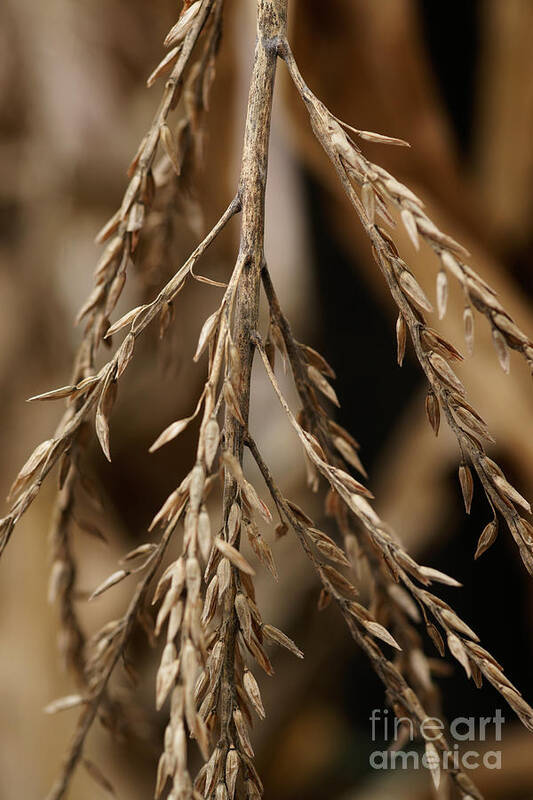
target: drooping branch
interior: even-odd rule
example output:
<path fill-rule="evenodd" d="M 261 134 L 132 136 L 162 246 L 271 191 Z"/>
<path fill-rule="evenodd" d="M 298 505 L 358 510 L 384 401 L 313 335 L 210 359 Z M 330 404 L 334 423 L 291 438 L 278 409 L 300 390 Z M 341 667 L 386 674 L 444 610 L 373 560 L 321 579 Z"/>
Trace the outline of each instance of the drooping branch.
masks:
<path fill-rule="evenodd" d="M 307 108 L 314 133 L 334 166 L 343 188 L 354 208 L 373 246 L 373 252 L 399 311 L 397 330 L 400 364 L 403 359 L 406 335 L 408 331 L 419 362 L 428 381 L 429 391 L 426 405 L 428 416 L 434 430 L 438 432 L 441 408 L 459 444 L 461 455 L 459 474 L 466 510 L 470 511 L 474 484 L 468 461 L 477 473 L 495 517 L 483 533 L 486 541 L 480 541 L 480 547 L 485 549 L 494 541 L 497 530 L 496 510 L 501 515 L 518 546 L 524 565 L 533 575 L 533 527 L 521 513 L 531 514 L 531 506 L 507 480 L 499 467 L 485 453 L 483 440 L 492 441 L 485 422 L 467 400 L 464 386 L 448 362 L 462 359 L 461 354 L 426 323 L 423 311 L 431 311 L 432 307 L 416 279 L 400 256 L 392 239 L 378 223 L 379 216 L 387 224 L 395 224 L 387 205 L 401 209 L 402 221 L 416 246 L 424 238 L 441 258 L 442 267 L 437 280 L 437 298 L 440 315 L 446 311 L 448 271 L 461 282 L 468 302 L 465 312 L 465 336 L 469 349 L 473 342 L 473 326 L 472 305 L 486 316 L 491 326 L 496 350 L 503 368 L 507 371 L 509 364 L 509 348 L 519 351 L 531 366 L 533 362 L 533 344 L 515 324 L 498 301 L 493 291 L 463 260 L 467 253 L 463 247 L 438 229 L 423 211 L 422 203 L 410 190 L 379 167 L 366 159 L 339 122 L 306 85 L 287 42 L 281 49 L 291 76 Z M 406 143 L 344 126 L 363 138 L 397 144 Z M 360 197 L 353 185 L 360 186 Z"/>

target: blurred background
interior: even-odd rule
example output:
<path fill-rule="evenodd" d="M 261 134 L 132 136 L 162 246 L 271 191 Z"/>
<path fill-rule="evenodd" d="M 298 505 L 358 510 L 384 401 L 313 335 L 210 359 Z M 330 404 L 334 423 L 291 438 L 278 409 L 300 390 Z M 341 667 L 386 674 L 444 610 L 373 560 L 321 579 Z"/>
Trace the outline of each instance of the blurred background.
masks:
<path fill-rule="evenodd" d="M 57 404 L 26 405 L 24 398 L 66 383 L 80 333 L 71 322 L 89 291 L 98 254 L 93 237 L 121 200 L 128 163 L 149 125 L 162 86 L 145 89 L 145 79 L 161 58 L 163 37 L 177 18 L 177 4 L 168 0 L 47 0 L 4 0 L 0 7 L 0 400 L 2 446 L 0 489 L 3 495 L 35 444 L 50 435 L 61 414 Z M 421 0 L 291 0 L 291 41 L 304 78 L 335 115 L 357 127 L 408 139 L 412 150 L 369 146 L 368 154 L 422 196 L 434 221 L 471 250 L 473 267 L 498 291 L 505 307 L 528 334 L 533 335 L 533 5 L 530 0 L 475 0 L 432 3 Z M 510 536 L 504 533 L 479 561 L 472 561 L 477 539 L 491 515 L 480 490 L 469 518 L 465 518 L 457 480 L 458 447 L 444 428 L 436 441 L 424 417 L 424 384 L 412 357 L 399 370 L 395 356 L 395 313 L 364 236 L 323 153 L 312 139 L 306 117 L 280 66 L 273 132 L 267 219 L 267 257 L 283 305 L 299 338 L 322 351 L 337 372 L 338 419 L 358 440 L 381 516 L 393 525 L 416 559 L 454 575 L 465 587 L 441 592 L 472 627 L 530 701 L 533 697 L 532 590 Z M 382 687 L 354 646 L 333 608 L 317 612 L 318 586 L 291 536 L 273 544 L 280 575 L 278 584 L 259 571 L 259 603 L 265 619 L 286 630 L 306 653 L 302 663 L 277 650 L 273 655 L 275 678 L 260 679 L 268 720 L 255 728 L 254 744 L 268 800 L 381 800 L 431 797 L 427 771 L 387 773 L 370 770 L 372 708 L 385 708 Z M 76 553 L 80 561 L 80 614 L 89 633 L 123 611 L 133 587 L 125 581 L 86 610 L 83 597 L 115 569 L 118 557 L 148 538 L 147 525 L 164 498 L 191 466 L 195 430 L 150 457 L 148 447 L 169 422 L 191 412 L 203 377 L 203 365 L 190 362 L 202 321 L 218 302 L 219 289 L 195 284 L 176 300 L 176 317 L 164 342 L 148 332 L 122 382 L 111 426 L 113 462 L 108 464 L 96 446 L 89 447 L 85 470 L 99 486 L 105 510 L 81 509 L 87 518 L 74 520 Z M 57 476 L 52 476 L 17 529 L 0 565 L 0 800 L 42 797 L 53 779 L 75 724 L 75 710 L 49 718 L 41 712 L 46 703 L 75 689 L 57 654 L 58 610 L 46 603 L 49 557 L 47 538 Z M 229 0 L 207 126 L 203 163 L 175 189 L 175 223 L 165 237 L 155 236 L 130 276 L 116 317 L 147 298 L 174 272 L 231 198 L 238 172 L 245 102 L 254 42 L 254 3 Z M 498 461 L 523 495 L 533 496 L 533 409 L 528 368 L 513 356 L 510 377 L 501 373 L 484 320 L 477 318 L 475 354 L 461 369 L 472 403 L 490 425 Z M 139 631 L 130 652 L 139 674 L 139 688 L 127 696 L 132 721 L 119 742 L 95 727 L 86 752 L 114 784 L 118 798 L 150 798 L 165 719 L 154 711 L 153 677 L 158 654 Z M 302 461 L 260 370 L 256 370 L 251 424 L 283 488 L 327 530 L 320 497 L 309 497 Z M 506 708 L 500 771 L 477 770 L 473 776 L 487 799 L 533 799 L 531 738 Z M 446 716 L 492 716 L 503 701 L 489 688 L 478 690 L 452 665 L 439 679 Z M 404 256 L 432 298 L 437 264 L 427 248 L 417 252 L 398 230 Z M 233 265 L 237 230 L 234 226 L 204 260 L 203 273 L 224 278 Z M 459 349 L 463 348 L 461 296 L 454 290 L 441 330 Z M 104 796 L 81 769 L 71 794 L 77 800 Z M 110 544 L 88 534 L 97 525 Z"/>

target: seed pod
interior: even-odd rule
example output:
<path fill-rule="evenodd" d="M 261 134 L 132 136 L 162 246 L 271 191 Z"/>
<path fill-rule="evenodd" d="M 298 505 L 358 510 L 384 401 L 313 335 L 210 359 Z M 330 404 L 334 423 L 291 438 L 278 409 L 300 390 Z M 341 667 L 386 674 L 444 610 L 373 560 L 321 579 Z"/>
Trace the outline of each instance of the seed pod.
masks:
<path fill-rule="evenodd" d="M 243 572 L 252 576 L 255 575 L 255 571 L 241 553 L 229 543 L 219 537 L 215 538 L 215 544 L 224 557 L 225 557 L 236 567 Z"/>
<path fill-rule="evenodd" d="M 531 507 L 528 501 L 502 476 L 496 475 L 494 478 L 494 482 L 498 488 L 502 497 L 508 501 L 519 506 L 524 509 L 527 513 L 531 513 Z"/>
<path fill-rule="evenodd" d="M 498 528 L 496 520 L 493 520 L 487 524 L 480 536 L 478 542 L 474 557 L 477 560 L 482 554 L 488 550 L 497 538 Z"/>
<path fill-rule="evenodd" d="M 211 621 L 215 613 L 217 605 L 218 587 L 218 576 L 214 574 L 209 584 L 206 593 L 202 615 L 202 622 L 205 626 Z"/>
<path fill-rule="evenodd" d="M 445 648 L 443 640 L 441 635 L 437 628 L 432 623 L 428 623 L 426 629 L 441 657 L 444 657 L 445 652 Z"/>
<path fill-rule="evenodd" d="M 432 313 L 433 307 L 422 289 L 413 275 L 408 270 L 403 270 L 400 275 L 399 282 L 404 293 L 418 306 L 422 309 Z"/>
<path fill-rule="evenodd" d="M 397 348 L 397 361 L 399 366 L 402 366 L 405 354 L 407 331 L 407 327 L 403 316 L 400 312 L 398 316 L 396 326 Z"/>
<path fill-rule="evenodd" d="M 219 445 L 220 437 L 220 429 L 217 421 L 215 417 L 211 417 L 206 425 L 205 434 L 205 457 L 207 469 L 210 470 L 213 464 L 216 453 Z"/>
<path fill-rule="evenodd" d="M 250 758 L 254 758 L 254 752 L 251 745 L 247 726 L 242 713 L 240 709 L 236 709 L 233 713 L 233 718 L 238 735 L 240 744 L 246 755 Z"/>
<path fill-rule="evenodd" d="M 368 131 L 360 130 L 356 131 L 358 136 L 363 139 L 374 143 L 406 147 L 410 147 L 410 145 L 407 141 L 394 137 Z M 413 194 L 418 203 L 422 203 Z M 410 191 L 409 195 L 413 195 Z"/>
<path fill-rule="evenodd" d="M 181 172 L 181 165 L 178 152 L 177 144 L 171 129 L 165 124 L 163 124 L 160 129 L 161 140 L 167 155 L 168 156 L 177 175 L 179 176 Z"/>
<path fill-rule="evenodd" d="M 307 368 L 307 373 L 309 378 L 317 387 L 332 403 L 338 407 L 340 406 L 337 396 L 333 388 L 322 374 L 316 367 L 309 365 Z"/>
<path fill-rule="evenodd" d="M 364 626 L 370 633 L 383 641 L 398 650 L 402 649 L 386 628 L 376 621 L 368 620 L 363 622 Z"/>
<path fill-rule="evenodd" d="M 245 691 L 253 706 L 256 712 L 261 719 L 264 719 L 266 715 L 263 705 L 258 685 L 256 680 L 252 673 L 247 669 L 245 669 L 243 677 L 243 684 Z"/>
<path fill-rule="evenodd" d="M 49 703 L 43 710 L 45 714 L 54 714 L 60 711 L 67 710 L 81 705 L 86 702 L 85 698 L 79 694 L 73 694 L 59 698 Z"/>
<path fill-rule="evenodd" d="M 189 475 L 191 475 L 189 491 L 190 505 L 193 512 L 198 512 L 202 501 L 205 483 L 205 472 L 202 464 L 197 463 Z"/>
<path fill-rule="evenodd" d="M 173 48 L 157 66 L 150 75 L 146 82 L 147 87 L 150 88 L 156 81 L 159 77 L 167 73 L 177 59 L 181 48 L 178 46 Z"/>
<path fill-rule="evenodd" d="M 468 678 L 471 678 L 471 669 L 469 660 L 464 647 L 459 637 L 452 633 L 448 633 L 447 638 L 448 646 L 452 654 L 464 668 Z"/>
<path fill-rule="evenodd" d="M 446 273 L 442 268 L 437 275 L 436 288 L 437 307 L 439 319 L 443 319 L 446 313 L 448 298 L 448 279 Z"/>
<path fill-rule="evenodd" d="M 329 565 L 324 565 L 321 569 L 325 576 L 327 581 L 331 583 L 336 590 L 345 597 L 351 599 L 355 599 L 359 594 L 357 590 L 349 580 L 335 569 Z"/>
<path fill-rule="evenodd" d="M 188 9 L 183 12 L 175 25 L 171 28 L 164 41 L 165 47 L 171 47 L 182 41 L 189 31 L 202 4 L 200 0 L 196 0 Z"/>
<path fill-rule="evenodd" d="M 216 574 L 218 579 L 218 601 L 221 602 L 223 596 L 229 585 L 231 578 L 231 566 L 229 560 L 226 558 L 222 558 L 218 565 Z"/>
<path fill-rule="evenodd" d="M 437 374 L 461 396 L 465 396 L 465 389 L 461 381 L 442 356 L 435 352 L 431 352 L 428 357 L 431 365 Z"/>
<path fill-rule="evenodd" d="M 373 225 L 375 221 L 375 194 L 371 183 L 366 180 L 363 184 L 361 191 L 361 199 L 370 225 Z"/>
<path fill-rule="evenodd" d="M 17 493 L 37 471 L 44 464 L 54 445 L 54 440 L 46 440 L 37 446 L 25 463 L 18 474 L 13 484 L 10 489 L 9 495 L 10 497 Z"/>
<path fill-rule="evenodd" d="M 203 560 L 207 562 L 209 558 L 212 543 L 211 528 L 209 515 L 205 507 L 203 505 L 198 516 L 197 532 L 198 542 Z"/>
<path fill-rule="evenodd" d="M 159 710 L 162 706 L 178 674 L 179 666 L 176 649 L 173 643 L 167 643 L 163 651 L 161 662 L 157 675 L 156 682 L 156 708 Z"/>
<path fill-rule="evenodd" d="M 185 430 L 192 418 L 188 417 L 171 423 L 159 436 L 150 447 L 148 451 L 152 453 L 178 436 Z"/>
<path fill-rule="evenodd" d="M 112 377 L 111 373 L 109 373 L 100 398 L 96 412 L 95 425 L 98 438 L 103 451 L 107 459 L 111 462 L 109 435 L 109 418 L 116 398 L 117 390 L 117 383 Z"/>
<path fill-rule="evenodd" d="M 463 313 L 463 318 L 465 335 L 465 339 L 468 355 L 472 356 L 474 348 L 474 317 L 470 306 L 466 306 Z"/>
<path fill-rule="evenodd" d="M 217 310 L 206 319 L 202 327 L 200 334 L 196 351 L 193 360 L 197 362 L 214 335 L 218 325 L 220 314 L 221 313 Z"/>
<path fill-rule="evenodd" d="M 504 371 L 504 372 L 509 373 L 510 369 L 510 355 L 508 346 L 504 337 L 498 329 L 494 328 L 492 332 L 493 341 L 498 357 L 500 365 Z"/>
<path fill-rule="evenodd" d="M 466 512 L 468 514 L 470 513 L 473 495 L 474 484 L 471 472 L 469 468 L 466 464 L 462 463 L 459 468 L 459 479 L 462 491 Z"/>
<path fill-rule="evenodd" d="M 455 579 L 448 575 L 436 569 L 430 567 L 420 566 L 420 571 L 423 576 L 430 579 L 432 581 L 436 581 L 445 585 L 456 587 L 460 587 L 463 585 Z"/>
<path fill-rule="evenodd" d="M 240 627 L 244 637 L 247 642 L 251 639 L 252 631 L 252 619 L 249 605 L 244 594 L 238 593 L 235 598 L 235 608 L 239 622 Z"/>
<path fill-rule="evenodd" d="M 122 569 L 115 572 L 99 585 L 93 592 L 89 598 L 89 602 L 102 594 L 110 588 L 120 582 L 131 573 L 123 569 Z"/>
<path fill-rule="evenodd" d="M 284 647 L 299 658 L 303 658 L 304 654 L 287 635 L 278 629 L 271 625 L 262 625 L 262 631 L 267 638 L 276 643 Z"/>
<path fill-rule="evenodd" d="M 418 231 L 415 218 L 411 211 L 407 208 L 403 208 L 401 212 L 401 218 L 407 233 L 413 244 L 416 250 L 420 250 L 420 245 Z"/>
<path fill-rule="evenodd" d="M 479 638 L 471 628 L 451 610 L 445 608 L 440 612 L 442 618 L 447 626 L 453 627 L 457 631 L 472 639 L 474 641 L 478 642 Z"/>
<path fill-rule="evenodd" d="M 223 388 L 223 394 L 226 405 L 236 419 L 244 426 L 245 422 L 233 387 L 229 380 L 225 380 Z"/>
<path fill-rule="evenodd" d="M 240 764 L 240 758 L 235 748 L 231 747 L 228 751 L 225 768 L 225 778 L 228 791 L 229 800 L 233 800 L 235 796 L 236 785 Z"/>
<path fill-rule="evenodd" d="M 430 424 L 436 436 L 438 435 L 440 423 L 440 406 L 437 398 L 433 392 L 429 392 L 427 396 L 426 395 L 425 406 L 426 414 Z"/>

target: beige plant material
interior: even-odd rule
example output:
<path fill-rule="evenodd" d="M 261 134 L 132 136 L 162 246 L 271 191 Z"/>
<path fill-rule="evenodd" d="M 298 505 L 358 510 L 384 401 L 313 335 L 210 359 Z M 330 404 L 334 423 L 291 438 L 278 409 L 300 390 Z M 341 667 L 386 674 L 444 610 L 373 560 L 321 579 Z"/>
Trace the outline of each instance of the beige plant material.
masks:
<path fill-rule="evenodd" d="M 86 738 L 108 695 L 110 677 L 123 657 L 136 621 L 145 622 L 151 582 L 159 576 L 151 601 L 158 606 L 154 634 L 165 639 L 155 687 L 155 705 L 159 710 L 168 703 L 168 718 L 156 781 L 156 797 L 171 783 L 171 797 L 208 798 L 261 797 L 262 791 L 250 737 L 251 709 L 262 719 L 266 713 L 252 667 L 274 674 L 266 643 L 280 645 L 300 659 L 304 653 L 283 631 L 264 623 L 255 597 L 255 568 L 240 550 L 245 534 L 258 560 L 277 576 L 273 555 L 258 526 L 259 518 L 270 525 L 275 510 L 278 537 L 292 528 L 322 587 L 320 606 L 335 602 L 353 637 L 382 681 L 396 715 L 409 718 L 422 738 L 426 714 L 439 712 L 430 664 L 415 626 L 422 622 L 441 656 L 447 649 L 478 686 L 484 678 L 499 691 L 529 731 L 533 731 L 533 711 L 468 625 L 429 588 L 434 583 L 456 586 L 455 578 L 415 562 L 371 505 L 372 492 L 349 472 L 351 466 L 364 476 L 355 439 L 332 420 L 318 396 L 339 404 L 330 382 L 335 373 L 319 353 L 297 342 L 282 311 L 264 258 L 265 196 L 275 76 L 278 60 L 284 61 L 308 111 L 312 125 L 362 223 L 398 310 L 398 362 L 403 362 L 408 333 L 429 385 L 426 411 L 436 434 L 441 412 L 458 440 L 461 453 L 459 476 L 467 513 L 472 500 L 474 468 L 494 513 L 493 525 L 482 534 L 478 555 L 494 542 L 498 513 L 512 533 L 528 571 L 533 572 L 533 528 L 526 518 L 531 508 L 485 452 L 482 441 L 492 438 L 483 420 L 467 400 L 464 386 L 451 364 L 463 358 L 454 347 L 425 321 L 433 306 L 383 225 L 393 228 L 397 212 L 415 248 L 428 243 L 442 261 L 437 280 L 437 312 L 444 317 L 448 303 L 448 280 L 458 280 L 467 302 L 467 345 L 471 347 L 473 308 L 488 318 L 499 362 L 507 371 L 511 347 L 533 365 L 533 345 L 502 307 L 491 288 L 466 263 L 466 250 L 432 223 L 418 197 L 386 171 L 367 159 L 347 130 L 364 142 L 404 146 L 403 140 L 345 126 L 330 113 L 305 84 L 287 41 L 287 0 L 257 0 L 258 33 L 248 101 L 241 168 L 237 192 L 216 224 L 152 301 L 135 307 L 110 328 L 110 320 L 157 187 L 152 168 L 160 141 L 172 171 L 181 172 L 179 146 L 168 120 L 185 85 L 185 114 L 177 132 L 193 134 L 211 82 L 223 8 L 222 0 L 186 2 L 165 43 L 174 49 L 155 70 L 148 83 L 170 69 L 160 109 L 130 168 L 130 181 L 119 210 L 98 237 L 109 242 L 96 268 L 96 286 L 78 316 L 88 319 L 71 384 L 32 399 L 68 399 L 67 411 L 53 438 L 38 446 L 20 471 L 13 486 L 14 503 L 1 524 L 1 551 L 53 466 L 59 462 L 62 486 L 55 527 L 51 594 L 61 599 L 64 626 L 71 637 L 68 653 L 82 688 L 78 694 L 55 701 L 48 710 L 82 706 L 73 741 L 48 800 L 64 798 L 76 766 L 82 762 L 101 788 L 110 785 L 97 765 L 83 757 Z M 87 656 L 82 656 L 84 638 L 72 609 L 73 560 L 68 529 L 83 434 L 94 417 L 96 433 L 107 459 L 112 457 L 109 423 L 120 379 L 134 357 L 136 341 L 152 322 L 167 319 L 171 305 L 190 277 L 213 284 L 193 272 L 204 253 L 237 213 L 241 219 L 237 260 L 218 305 L 201 327 L 194 360 L 207 359 L 207 377 L 193 415 L 167 426 L 151 448 L 156 449 L 176 438 L 196 416 L 200 418 L 194 465 L 155 515 L 149 529 L 162 528 L 161 540 L 136 547 L 92 594 L 93 600 L 135 574 L 142 574 L 125 615 L 108 623 L 87 643 Z M 256 353 L 309 464 L 309 486 L 327 485 L 326 512 L 336 520 L 345 550 L 317 528 L 308 513 L 284 496 L 248 429 L 253 360 Z M 302 407 L 295 416 L 275 376 L 276 351 L 289 367 Z M 245 447 L 251 452 L 274 504 L 271 511 L 242 469 Z M 94 355 L 104 336 L 128 330 L 115 354 L 97 371 Z M 367 564 L 374 585 L 369 607 L 359 601 L 357 569 Z M 461 797 L 482 797 L 468 776 L 455 768 L 448 773 Z M 449 746 L 444 733 L 427 746 L 435 785 L 442 779 L 434 762 Z M 180 522 L 183 528 L 181 547 L 161 575 L 158 568 Z M 222 529 L 214 532 L 206 503 L 209 493 L 219 493 Z M 194 738 L 202 765 L 196 777 L 191 774 L 187 738 Z M 262 287 L 269 307 L 269 329 L 263 337 L 258 313 Z M 204 48 L 198 61 L 191 60 L 196 48 Z"/>

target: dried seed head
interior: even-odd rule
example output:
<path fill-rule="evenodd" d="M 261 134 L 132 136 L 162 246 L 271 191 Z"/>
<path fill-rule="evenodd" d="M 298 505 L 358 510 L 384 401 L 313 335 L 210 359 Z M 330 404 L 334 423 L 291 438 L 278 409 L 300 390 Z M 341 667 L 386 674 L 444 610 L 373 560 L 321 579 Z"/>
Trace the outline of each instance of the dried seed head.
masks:
<path fill-rule="evenodd" d="M 201 575 L 200 566 L 197 559 L 194 557 L 188 557 L 186 563 L 186 575 L 187 597 L 188 602 L 195 603 L 199 595 L 201 583 Z"/>
<path fill-rule="evenodd" d="M 463 313 L 463 317 L 465 336 L 465 340 L 468 354 L 471 356 L 473 354 L 474 346 L 474 317 L 470 306 L 466 306 Z"/>
<path fill-rule="evenodd" d="M 440 633 L 436 627 L 432 623 L 428 623 L 426 627 L 428 633 L 440 655 L 444 658 L 445 650 L 444 642 Z"/>
<path fill-rule="evenodd" d="M 210 519 L 205 506 L 202 506 L 198 517 L 197 532 L 198 542 L 203 560 L 207 563 L 211 551 L 212 541 Z"/>
<path fill-rule="evenodd" d="M 223 390 L 224 399 L 227 407 L 236 419 L 244 426 L 245 422 L 233 387 L 229 380 L 225 380 Z"/>
<path fill-rule="evenodd" d="M 191 509 L 196 513 L 199 509 L 202 501 L 205 483 L 205 472 L 202 463 L 197 463 L 191 472 L 189 491 L 190 505 Z"/>
<path fill-rule="evenodd" d="M 229 560 L 226 558 L 222 558 L 217 567 L 218 589 L 218 600 L 221 601 L 223 596 L 229 585 L 231 578 L 231 566 Z"/>
<path fill-rule="evenodd" d="M 238 593 L 235 598 L 235 608 L 239 622 L 240 628 L 246 641 L 250 641 L 252 634 L 252 619 L 249 604 L 244 594 Z"/>
<path fill-rule="evenodd" d="M 430 424 L 436 436 L 438 435 L 440 424 L 440 408 L 438 400 L 436 396 L 433 392 L 429 392 L 427 396 L 426 395 L 425 406 L 426 414 Z"/>
<path fill-rule="evenodd" d="M 268 624 L 262 626 L 262 631 L 265 636 L 272 641 L 284 647 L 299 658 L 303 658 L 304 656 L 303 652 L 298 648 L 292 640 L 281 631 L 273 626 Z"/>
<path fill-rule="evenodd" d="M 245 480 L 242 486 L 242 490 L 245 498 L 248 502 L 249 506 L 253 507 L 258 510 L 266 522 L 272 522 L 272 516 L 270 511 L 264 502 L 261 500 L 252 484 Z"/>
<path fill-rule="evenodd" d="M 375 207 L 376 207 L 374 190 L 371 183 L 366 180 L 363 184 L 361 191 L 361 198 L 369 224 L 373 225 L 375 221 Z"/>
<path fill-rule="evenodd" d="M 419 250 L 420 246 L 418 231 L 415 217 L 409 209 L 404 207 L 401 212 L 401 218 L 404 226 L 416 250 Z"/>
<path fill-rule="evenodd" d="M 120 582 L 131 573 L 123 569 L 122 569 L 115 572 L 111 575 L 96 588 L 93 592 L 89 598 L 89 602 L 102 594 L 110 588 Z"/>
<path fill-rule="evenodd" d="M 156 708 L 159 710 L 162 706 L 177 677 L 179 668 L 179 661 L 177 657 L 176 649 L 173 643 L 167 643 L 164 649 L 156 680 Z"/>
<path fill-rule="evenodd" d="M 494 328 L 492 332 L 493 341 L 498 357 L 500 365 L 504 371 L 504 372 L 509 373 L 510 369 L 510 355 L 507 343 L 503 335 L 498 329 Z"/>
<path fill-rule="evenodd" d="M 172 49 L 151 73 L 146 83 L 147 87 L 150 88 L 156 81 L 160 77 L 168 72 L 177 59 L 180 51 L 180 45 Z"/>
<path fill-rule="evenodd" d="M 503 476 L 497 475 L 494 478 L 494 482 L 498 488 L 502 497 L 511 503 L 515 504 L 524 509 L 527 513 L 531 513 L 531 507 L 529 503 Z"/>
<path fill-rule="evenodd" d="M 456 587 L 461 587 L 461 583 L 455 579 L 440 571 L 431 567 L 421 566 L 420 571 L 423 576 L 430 579 L 430 581 L 435 581 L 441 583 L 445 585 Z"/>
<path fill-rule="evenodd" d="M 215 800 L 228 800 L 228 794 L 225 783 L 219 782 L 216 789 L 215 796 Z"/>
<path fill-rule="evenodd" d="M 237 568 L 243 572 L 250 575 L 255 575 L 255 571 L 241 553 L 229 543 L 219 537 L 214 540 L 216 546 L 225 558 L 226 558 Z"/>
<path fill-rule="evenodd" d="M 217 575 L 214 575 L 211 580 L 207 588 L 202 617 L 202 622 L 205 626 L 211 621 L 216 611 L 217 605 L 219 583 Z"/>
<path fill-rule="evenodd" d="M 240 744 L 245 754 L 250 758 L 254 758 L 254 753 L 250 741 L 247 725 L 240 709 L 236 709 L 233 713 L 233 718 L 238 735 Z"/>
<path fill-rule="evenodd" d="M 185 37 L 191 28 L 195 18 L 202 4 L 200 0 L 196 0 L 191 6 L 182 13 L 177 23 L 171 28 L 164 41 L 165 47 L 173 47 L 185 38 Z"/>
<path fill-rule="evenodd" d="M 376 621 L 370 620 L 363 621 L 364 627 L 374 636 L 375 636 L 391 646 L 398 650 L 402 649 L 386 628 Z"/>
<path fill-rule="evenodd" d="M 467 465 L 463 463 L 459 468 L 459 479 L 462 491 L 466 512 L 468 514 L 470 513 L 473 495 L 474 484 L 471 471 Z"/>
<path fill-rule="evenodd" d="M 465 389 L 461 381 L 445 360 L 439 353 L 431 352 L 428 357 L 429 360 L 435 372 L 450 386 L 461 396 L 465 396 Z"/>
<path fill-rule="evenodd" d="M 151 446 L 149 452 L 154 452 L 161 447 L 171 441 L 178 436 L 185 430 L 192 418 L 191 416 L 171 423 L 159 436 Z"/>
<path fill-rule="evenodd" d="M 471 678 L 471 669 L 469 660 L 464 647 L 459 637 L 452 633 L 448 633 L 447 638 L 448 646 L 452 654 L 463 667 L 468 677 Z"/>
<path fill-rule="evenodd" d="M 407 141 L 394 137 L 368 131 L 358 130 L 356 132 L 359 137 L 363 139 L 374 143 L 406 147 L 410 147 L 410 145 Z"/>
<path fill-rule="evenodd" d="M 474 557 L 477 560 L 482 554 L 488 550 L 497 538 L 498 528 L 496 520 L 493 520 L 487 524 L 480 536 L 478 542 Z"/>
<path fill-rule="evenodd" d="M 437 307 L 439 319 L 443 319 L 446 313 L 448 298 L 448 279 L 446 273 L 442 268 L 437 275 L 436 290 Z"/>
<path fill-rule="evenodd" d="M 405 354 L 406 341 L 407 337 L 407 327 L 403 315 L 400 313 L 397 319 L 396 327 L 397 349 L 397 361 L 399 366 L 402 366 Z"/>
<path fill-rule="evenodd" d="M 111 461 L 109 438 L 109 418 L 116 398 L 117 388 L 117 384 L 110 372 L 104 386 L 98 405 L 95 420 L 95 424 L 97 435 L 103 451 L 107 459 Z"/>
<path fill-rule="evenodd" d="M 235 748 L 231 747 L 228 751 L 225 768 L 225 778 L 229 800 L 233 800 L 235 796 L 236 785 L 240 764 L 240 758 Z"/>
<path fill-rule="evenodd" d="M 445 622 L 447 626 L 451 627 L 468 637 L 477 642 L 479 639 L 473 630 L 451 610 L 444 608 L 440 613 L 441 618 Z"/>
<path fill-rule="evenodd" d="M 246 693 L 256 712 L 261 719 L 264 719 L 266 715 L 263 705 L 259 688 L 256 680 L 250 670 L 245 669 L 243 677 L 243 685 Z"/>
<path fill-rule="evenodd" d="M 405 295 L 422 309 L 432 313 L 433 307 L 422 289 L 413 275 L 407 270 L 403 270 L 400 275 L 399 279 L 399 283 Z"/>
<path fill-rule="evenodd" d="M 205 457 L 207 469 L 210 470 L 213 464 L 220 441 L 220 429 L 217 421 L 215 417 L 211 417 L 206 425 L 205 434 Z"/>
<path fill-rule="evenodd" d="M 308 377 L 327 398 L 335 405 L 339 407 L 340 405 L 335 391 L 320 371 L 311 364 L 307 368 Z"/>
<path fill-rule="evenodd" d="M 79 706 L 86 702 L 85 698 L 79 694 L 72 694 L 57 699 L 47 704 L 43 711 L 47 714 L 53 714 Z"/>
<path fill-rule="evenodd" d="M 193 359 L 196 363 L 199 360 L 205 349 L 214 336 L 217 329 L 220 317 L 220 311 L 218 310 L 207 318 L 202 327 L 200 334 L 196 351 Z"/>
<path fill-rule="evenodd" d="M 357 590 L 349 580 L 335 569 L 329 565 L 323 565 L 320 570 L 324 575 L 326 582 L 330 582 L 334 589 L 338 591 L 340 594 L 349 599 L 355 599 L 359 594 Z"/>

